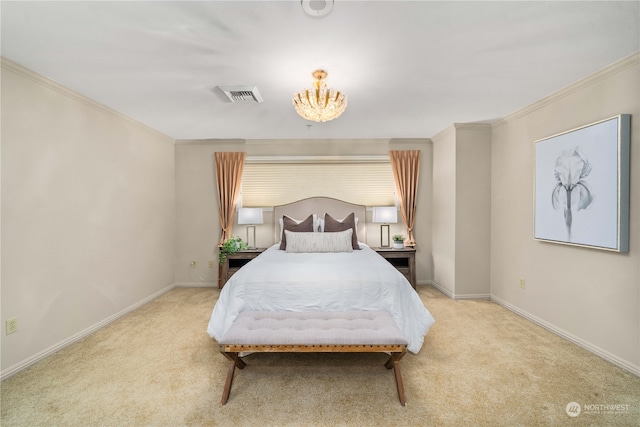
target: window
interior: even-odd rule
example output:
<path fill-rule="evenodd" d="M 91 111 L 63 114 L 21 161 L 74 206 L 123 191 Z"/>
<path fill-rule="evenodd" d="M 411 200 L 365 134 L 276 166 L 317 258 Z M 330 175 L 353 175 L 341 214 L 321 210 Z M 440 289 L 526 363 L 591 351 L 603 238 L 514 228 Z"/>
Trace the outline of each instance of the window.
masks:
<path fill-rule="evenodd" d="M 248 157 L 243 170 L 241 202 L 244 207 L 266 207 L 284 204 L 308 197 L 319 196 L 331 197 L 362 205 L 371 206 L 394 205 L 396 200 L 393 174 L 388 156 L 339 156 L 281 157 Z"/>

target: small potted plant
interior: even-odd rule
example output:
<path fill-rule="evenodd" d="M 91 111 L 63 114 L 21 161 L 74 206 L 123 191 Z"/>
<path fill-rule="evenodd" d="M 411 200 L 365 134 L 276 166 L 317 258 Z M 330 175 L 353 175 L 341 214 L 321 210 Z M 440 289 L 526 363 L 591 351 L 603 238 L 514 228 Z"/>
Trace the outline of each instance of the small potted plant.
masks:
<path fill-rule="evenodd" d="M 400 249 L 404 248 L 404 236 L 400 234 L 397 234 L 392 236 L 393 244 L 393 248 L 396 249 Z"/>
<path fill-rule="evenodd" d="M 219 246 L 219 250 L 218 255 L 219 265 L 222 266 L 225 260 L 228 255 L 232 255 L 236 253 L 240 250 L 245 250 L 248 248 L 248 244 L 243 241 L 240 237 L 232 237 L 227 239 L 223 244 Z"/>

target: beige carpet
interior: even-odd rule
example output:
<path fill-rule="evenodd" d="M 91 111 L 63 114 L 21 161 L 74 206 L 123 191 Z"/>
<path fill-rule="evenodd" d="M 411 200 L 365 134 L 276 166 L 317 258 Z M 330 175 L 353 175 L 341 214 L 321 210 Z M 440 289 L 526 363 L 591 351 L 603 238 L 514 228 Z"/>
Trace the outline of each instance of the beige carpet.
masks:
<path fill-rule="evenodd" d="M 248 367 L 237 372 L 229 402 L 223 407 L 219 403 L 228 364 L 205 329 L 219 290 L 205 288 L 178 288 L 62 351 L 1 383 L 1 426 L 246 426 L 378 426 L 567 426 L 578 425 L 609 426 L 640 426 L 640 379 L 489 301 L 453 301 L 429 286 L 419 286 L 419 293 L 436 320 L 419 355 L 408 354 L 401 362 L 408 404 L 405 408 L 399 404 L 392 371 L 384 369 L 385 355 L 259 354 L 247 356 Z M 566 407 L 571 401 L 580 404 L 581 413 L 574 417 L 567 416 Z"/>

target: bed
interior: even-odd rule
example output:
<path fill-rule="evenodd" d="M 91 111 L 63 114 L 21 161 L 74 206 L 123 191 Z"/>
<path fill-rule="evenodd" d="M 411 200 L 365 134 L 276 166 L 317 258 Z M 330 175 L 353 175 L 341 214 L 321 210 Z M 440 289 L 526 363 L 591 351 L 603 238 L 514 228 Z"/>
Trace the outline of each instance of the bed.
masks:
<path fill-rule="evenodd" d="M 419 353 L 426 333 L 435 321 L 411 285 L 402 274 L 366 244 L 365 207 L 325 197 L 317 197 L 274 207 L 274 244 L 232 276 L 222 290 L 210 318 L 208 333 L 220 343 L 222 353 L 232 362 L 223 393 L 222 404 L 227 402 L 235 368 L 245 368 L 240 356 L 244 352 L 269 351 L 304 351 L 385 352 L 391 355 L 385 367 L 394 369 L 401 404 L 406 404 L 398 362 L 406 352 Z"/>

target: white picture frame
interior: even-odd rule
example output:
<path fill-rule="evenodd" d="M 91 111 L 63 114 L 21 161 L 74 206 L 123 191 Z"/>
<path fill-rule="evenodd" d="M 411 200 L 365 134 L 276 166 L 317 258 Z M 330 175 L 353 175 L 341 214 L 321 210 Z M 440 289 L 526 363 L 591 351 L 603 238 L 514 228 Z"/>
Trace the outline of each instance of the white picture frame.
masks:
<path fill-rule="evenodd" d="M 622 114 L 535 141 L 534 214 L 534 240 L 622 252 L 629 252 L 629 180 L 630 114 Z"/>

